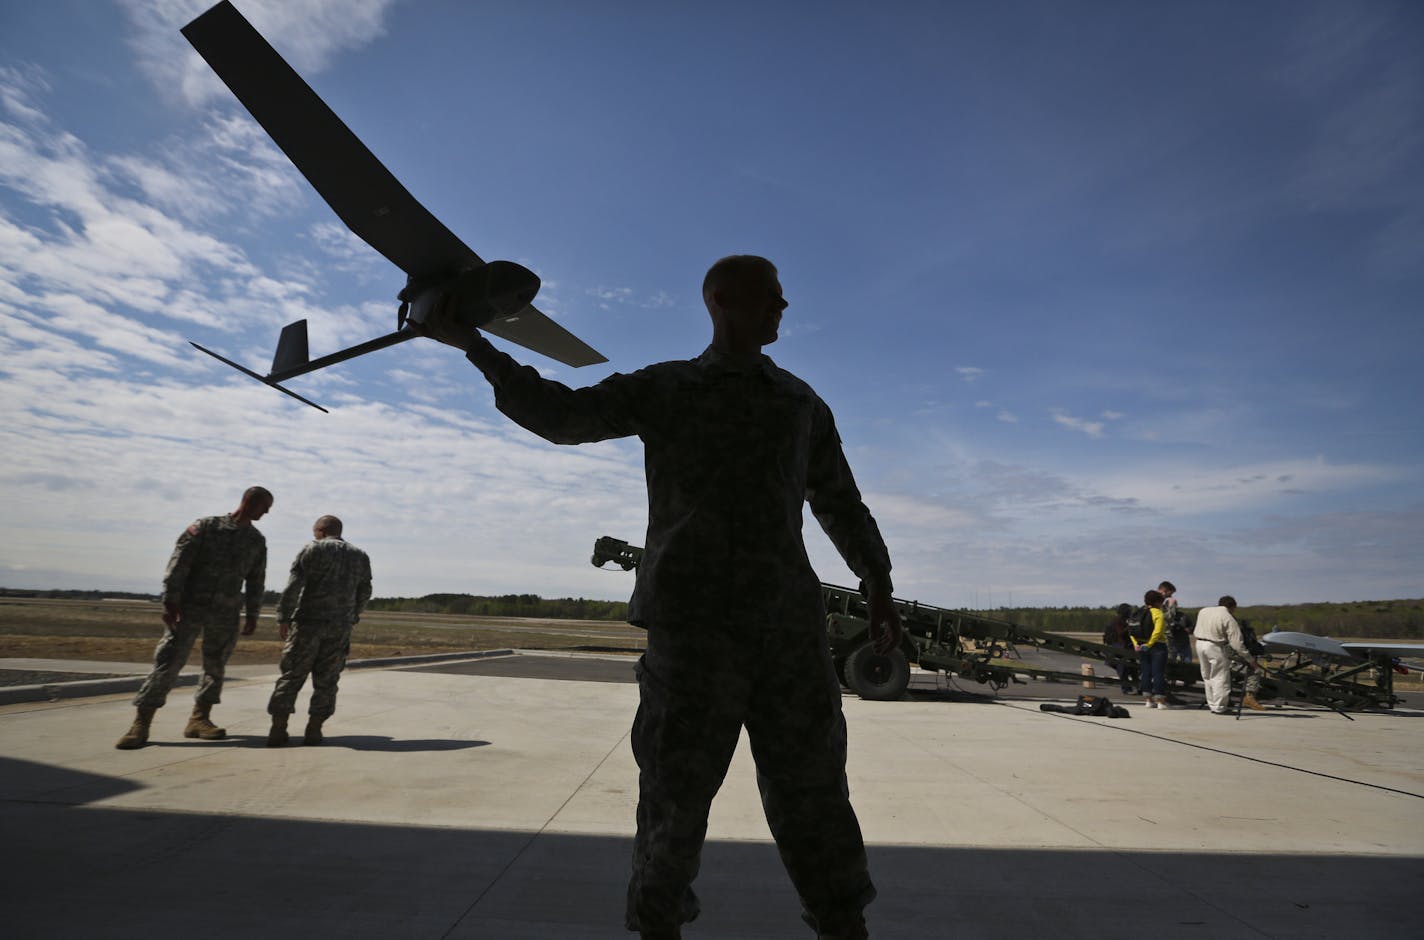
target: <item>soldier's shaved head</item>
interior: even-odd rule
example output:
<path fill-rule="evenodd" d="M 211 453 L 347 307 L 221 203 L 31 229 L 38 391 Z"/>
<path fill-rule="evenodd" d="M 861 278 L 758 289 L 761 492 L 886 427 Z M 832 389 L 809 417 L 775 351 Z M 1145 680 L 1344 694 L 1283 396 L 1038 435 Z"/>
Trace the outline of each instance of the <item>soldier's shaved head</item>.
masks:
<path fill-rule="evenodd" d="M 752 276 L 776 275 L 777 270 L 774 264 L 766 258 L 753 255 L 732 255 L 723 258 L 714 263 L 705 275 L 702 290 L 705 304 L 711 309 L 716 291 L 729 291 L 734 292 Z"/>
<path fill-rule="evenodd" d="M 231 514 L 232 518 L 240 524 L 247 525 L 254 521 L 259 519 L 270 510 L 274 502 L 274 498 L 270 491 L 260 486 L 250 486 L 243 494 L 237 510 Z"/>
<path fill-rule="evenodd" d="M 333 515 L 323 515 L 317 519 L 313 526 L 314 532 L 319 533 L 323 536 L 338 537 L 342 536 L 343 526 L 342 521 L 337 517 Z"/>
<path fill-rule="evenodd" d="M 734 354 L 759 353 L 762 346 L 775 342 L 782 312 L 786 307 L 776 266 L 766 258 L 753 255 L 730 255 L 715 262 L 705 275 L 703 285 L 704 301 L 713 323 L 713 346 L 721 351 Z"/>

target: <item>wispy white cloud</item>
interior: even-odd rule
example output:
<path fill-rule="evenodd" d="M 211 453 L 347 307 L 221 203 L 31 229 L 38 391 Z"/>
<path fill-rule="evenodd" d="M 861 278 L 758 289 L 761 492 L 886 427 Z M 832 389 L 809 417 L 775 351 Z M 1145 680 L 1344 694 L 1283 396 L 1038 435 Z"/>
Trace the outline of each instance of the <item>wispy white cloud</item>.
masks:
<path fill-rule="evenodd" d="M 23 66 L 6 65 L 0 67 L 0 108 L 10 119 L 25 124 L 35 124 L 45 122 L 48 118 L 34 103 L 37 98 L 48 94 L 51 90 L 47 79 L 42 70 L 35 66 Z"/>
<path fill-rule="evenodd" d="M 1170 463 L 1141 468 L 1130 474 L 1110 469 L 1102 474 L 1100 486 L 1104 492 L 1133 499 L 1160 512 L 1185 516 L 1230 511 L 1260 510 L 1288 506 L 1293 498 L 1306 494 L 1320 495 L 1374 486 L 1402 478 L 1402 468 L 1366 463 L 1332 463 L 1320 458 L 1303 458 L 1214 467 L 1194 466 L 1180 455 Z"/>
<path fill-rule="evenodd" d="M 145 325 L 130 318 L 118 315 L 72 294 L 51 294 L 38 298 L 38 307 L 52 314 L 50 326 L 55 330 L 90 339 L 100 347 L 150 362 L 185 371 L 195 371 L 198 367 L 191 357 L 180 351 L 177 340 L 172 335 Z"/>
<path fill-rule="evenodd" d="M 124 154 L 108 156 L 99 164 L 101 175 L 115 187 L 115 195 L 127 188 L 132 198 L 185 222 L 198 224 L 221 219 L 225 224 L 249 229 L 253 220 L 290 214 L 315 200 L 302 176 L 247 113 L 225 110 L 205 116 L 200 135 L 168 137 L 154 154 Z"/>
<path fill-rule="evenodd" d="M 384 34 L 384 16 L 395 0 L 344 0 L 339 4 L 318 0 L 244 0 L 236 5 L 241 12 L 297 71 L 306 75 L 320 73 L 337 54 L 367 45 Z M 228 92 L 179 32 L 180 28 L 212 5 L 208 0 L 119 0 L 134 29 L 129 41 L 141 68 L 162 93 L 177 95 L 191 104 L 199 104 Z"/>
<path fill-rule="evenodd" d="M 0 205 L 0 269 L 12 283 L 40 293 L 55 291 L 77 294 L 101 306 L 122 305 L 148 313 L 167 316 L 171 291 L 196 277 L 251 277 L 255 272 L 240 250 L 202 230 L 194 229 L 152 205 L 122 196 L 109 179 L 94 169 L 104 163 L 91 157 L 83 143 L 66 132 L 50 129 L 43 120 L 32 120 L 29 126 L 0 122 L 0 185 L 20 195 L 32 208 L 29 222 Z"/>
<path fill-rule="evenodd" d="M 355 274 L 359 277 L 369 280 L 380 278 L 398 282 L 394 267 L 345 226 L 332 222 L 324 222 L 311 227 L 307 236 L 337 270 Z"/>
<path fill-rule="evenodd" d="M 1054 411 L 1052 415 L 1054 422 L 1068 429 L 1081 432 L 1093 438 L 1102 438 L 1105 426 L 1103 422 L 1085 419 L 1074 416 L 1062 411 Z"/>
<path fill-rule="evenodd" d="M 614 304 L 629 303 L 634 295 L 632 288 L 624 287 L 617 287 L 613 288 L 600 286 L 587 289 L 587 294 L 600 302 L 600 306 L 604 309 L 608 309 Z"/>
<path fill-rule="evenodd" d="M 959 375 L 964 382 L 972 384 L 980 378 L 986 373 L 985 369 L 979 367 L 965 366 L 955 367 L 955 372 Z"/>

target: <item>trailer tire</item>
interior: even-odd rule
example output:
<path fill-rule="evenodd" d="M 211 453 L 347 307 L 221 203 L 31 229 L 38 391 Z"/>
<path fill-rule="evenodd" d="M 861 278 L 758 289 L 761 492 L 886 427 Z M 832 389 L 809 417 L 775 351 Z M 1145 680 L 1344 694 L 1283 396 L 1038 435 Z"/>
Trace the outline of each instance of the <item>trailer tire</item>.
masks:
<path fill-rule="evenodd" d="M 840 683 L 844 687 L 849 688 L 850 684 L 847 671 L 847 665 L 848 657 L 838 657 L 834 659 L 834 665 L 837 677 Z"/>
<path fill-rule="evenodd" d="M 877 653 L 871 644 L 867 643 L 854 650 L 846 660 L 845 677 L 850 688 L 863 699 L 875 701 L 887 701 L 899 699 L 907 689 L 910 677 L 910 666 L 904 652 L 897 648 L 886 654 Z"/>

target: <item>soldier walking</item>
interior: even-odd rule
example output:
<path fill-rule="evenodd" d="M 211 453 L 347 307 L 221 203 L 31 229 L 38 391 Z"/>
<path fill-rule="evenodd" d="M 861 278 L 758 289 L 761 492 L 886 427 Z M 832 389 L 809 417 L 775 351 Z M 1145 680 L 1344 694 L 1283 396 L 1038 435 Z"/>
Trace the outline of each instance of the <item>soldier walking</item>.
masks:
<path fill-rule="evenodd" d="M 257 485 L 245 491 L 237 509 L 229 514 L 199 518 L 179 536 L 165 572 L 162 597 L 164 633 L 154 652 L 154 668 L 133 699 L 138 712 L 130 729 L 115 743 L 118 749 L 136 749 L 147 743 L 154 713 L 163 706 L 198 637 L 202 637 L 203 673 L 196 692 L 194 709 L 183 731 L 184 737 L 211 740 L 225 738 L 225 730 L 210 721 L 211 708 L 220 701 L 226 664 L 238 641 L 239 613 L 245 602 L 246 616 L 241 635 L 254 633 L 263 595 L 266 560 L 266 540 L 252 523 L 265 515 L 273 505 L 273 494 Z"/>
<path fill-rule="evenodd" d="M 285 641 L 278 679 L 267 708 L 273 719 L 266 746 L 281 747 L 289 741 L 287 726 L 301 688 L 310 674 L 313 688 L 303 743 L 311 745 L 321 744 L 323 723 L 334 713 L 338 683 L 349 652 L 351 632 L 371 595 L 371 569 L 367 553 L 342 539 L 343 523 L 333 515 L 322 515 L 313 526 L 314 539 L 301 549 L 292 564 L 289 579 L 278 605 L 279 636 Z"/>

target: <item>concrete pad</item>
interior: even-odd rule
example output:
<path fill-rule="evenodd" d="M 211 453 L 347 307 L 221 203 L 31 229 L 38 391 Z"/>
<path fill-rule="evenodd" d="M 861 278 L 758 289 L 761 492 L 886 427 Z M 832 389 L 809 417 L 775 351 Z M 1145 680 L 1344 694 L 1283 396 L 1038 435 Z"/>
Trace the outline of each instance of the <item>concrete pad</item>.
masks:
<path fill-rule="evenodd" d="M 348 670 L 324 746 L 266 749 L 266 704 L 275 672 L 230 684 L 213 716 L 231 735 L 218 743 L 182 739 L 189 697 L 179 690 L 155 721 L 154 745 L 130 752 L 112 748 L 133 714 L 126 694 L 0 705 L 0 819 L 10 872 L 0 883 L 7 933 L 16 936 L 134 937 L 192 932 L 211 937 L 619 938 L 637 778 L 627 738 L 638 690 L 626 681 L 627 658 L 519 655 L 470 665 Z M 884 704 L 845 699 L 851 738 L 850 781 L 881 897 L 866 912 L 875 937 L 1327 937 L 1395 934 L 1414 917 L 1424 862 L 1424 711 L 1411 707 L 1347 718 L 1319 709 L 1276 709 L 1231 720 L 1196 710 L 1158 711 L 1134 706 L 1128 719 L 1085 718 L 1039 711 L 1040 702 L 1072 703 L 1079 689 L 1031 682 L 994 698 L 925 692 Z M 699 890 L 705 913 L 684 932 L 689 939 L 809 937 L 762 816 L 745 740 L 712 811 Z"/>

